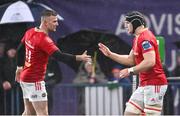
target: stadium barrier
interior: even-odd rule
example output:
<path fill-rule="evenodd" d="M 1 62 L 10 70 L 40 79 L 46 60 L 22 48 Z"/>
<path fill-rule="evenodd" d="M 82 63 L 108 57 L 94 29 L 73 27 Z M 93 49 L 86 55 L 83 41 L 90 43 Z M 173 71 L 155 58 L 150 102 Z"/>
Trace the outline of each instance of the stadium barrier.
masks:
<path fill-rule="evenodd" d="M 126 103 L 135 87 L 137 87 L 138 82 L 133 82 L 132 81 L 132 85 L 114 83 L 104 84 L 83 84 L 79 85 L 75 84 L 57 84 L 53 90 L 54 95 L 53 96 L 53 106 L 51 109 L 51 113 L 49 114 L 60 115 L 76 115 L 80 114 L 91 115 L 122 115 L 125 107 L 125 103 Z M 165 97 L 164 104 L 164 109 L 162 114 L 169 115 L 179 115 L 180 113 L 179 108 L 180 110 L 180 77 L 168 77 L 169 84 L 168 86 L 168 90 Z M 18 115 L 22 114 L 23 108 L 23 104 L 22 93 L 20 88 L 17 84 L 11 91 L 10 94 L 12 95 L 11 98 L 10 102 L 6 100 L 4 100 L 5 112 L 7 112 L 10 107 L 11 111 L 5 114 Z M 133 81 L 137 81 L 137 77 L 133 77 Z M 4 93 L 4 96 L 6 96 L 7 93 Z"/>

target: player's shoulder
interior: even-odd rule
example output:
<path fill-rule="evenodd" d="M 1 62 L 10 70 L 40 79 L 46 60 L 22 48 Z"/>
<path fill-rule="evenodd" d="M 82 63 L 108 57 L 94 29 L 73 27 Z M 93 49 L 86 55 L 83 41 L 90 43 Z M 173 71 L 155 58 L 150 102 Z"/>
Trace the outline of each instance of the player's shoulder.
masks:
<path fill-rule="evenodd" d="M 37 32 L 37 34 L 38 38 L 43 39 L 47 37 L 47 35 L 43 32 Z"/>
<path fill-rule="evenodd" d="M 154 41 L 155 40 L 155 36 L 154 35 L 151 31 L 147 29 L 146 31 L 145 29 L 145 31 L 141 33 L 140 38 L 141 43 L 143 41 Z"/>
<path fill-rule="evenodd" d="M 150 48 L 152 48 L 152 46 L 156 46 L 157 44 L 157 43 L 156 39 L 154 35 L 150 30 L 147 30 L 143 32 L 140 39 L 139 44 L 143 46 L 141 47 L 145 48 L 143 49 L 146 50 Z"/>
<path fill-rule="evenodd" d="M 35 33 L 34 28 L 32 28 L 28 29 L 25 33 L 26 38 L 28 36 L 34 35 L 33 34 Z"/>
<path fill-rule="evenodd" d="M 33 29 L 36 34 L 34 35 L 40 40 L 41 40 L 45 38 L 46 38 L 47 34 L 43 33 L 45 32 L 40 31 L 36 28 Z"/>
<path fill-rule="evenodd" d="M 39 38 L 40 42 L 44 42 L 43 41 L 45 42 L 52 43 L 53 41 L 48 35 L 42 32 L 41 32 L 37 34 L 38 37 L 36 38 Z"/>
<path fill-rule="evenodd" d="M 24 35 L 24 38 L 28 38 L 30 36 L 34 33 L 33 30 L 33 28 L 31 28 L 27 30 L 26 31 Z"/>
<path fill-rule="evenodd" d="M 151 31 L 147 29 L 148 30 L 143 31 L 140 35 L 141 38 L 146 39 L 146 37 L 150 37 L 152 34 L 152 32 Z"/>
<path fill-rule="evenodd" d="M 48 36 L 46 36 L 45 39 L 48 43 L 52 43 L 54 41 Z"/>
<path fill-rule="evenodd" d="M 34 32 L 34 28 L 31 28 L 27 30 L 26 33 L 30 33 Z"/>

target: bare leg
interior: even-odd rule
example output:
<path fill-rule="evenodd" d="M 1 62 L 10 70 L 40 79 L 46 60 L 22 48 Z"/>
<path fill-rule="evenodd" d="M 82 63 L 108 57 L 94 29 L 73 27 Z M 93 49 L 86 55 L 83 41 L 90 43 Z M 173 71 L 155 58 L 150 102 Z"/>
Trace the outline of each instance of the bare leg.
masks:
<path fill-rule="evenodd" d="M 143 112 L 142 108 L 132 105 L 134 104 L 128 103 L 127 102 L 125 110 L 124 115 L 128 116 L 135 115 L 142 115 L 143 113 Z"/>
<path fill-rule="evenodd" d="M 37 102 L 32 102 L 32 104 L 35 110 L 37 115 L 48 115 L 48 110 L 47 101 L 35 101 Z"/>
<path fill-rule="evenodd" d="M 24 111 L 22 115 L 36 115 L 36 113 L 33 107 L 31 102 L 27 99 L 24 99 Z"/>

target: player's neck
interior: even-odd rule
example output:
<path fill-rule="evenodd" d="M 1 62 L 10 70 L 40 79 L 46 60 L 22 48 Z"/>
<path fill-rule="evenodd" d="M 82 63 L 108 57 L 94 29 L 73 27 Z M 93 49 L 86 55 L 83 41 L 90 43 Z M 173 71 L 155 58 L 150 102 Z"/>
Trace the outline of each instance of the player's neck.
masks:
<path fill-rule="evenodd" d="M 136 38 L 139 37 L 140 34 L 148 29 L 148 28 L 143 27 L 145 26 L 142 26 L 138 27 L 135 31 L 135 36 Z"/>
<path fill-rule="evenodd" d="M 48 30 L 46 29 L 47 28 L 42 25 L 40 25 L 38 29 L 42 32 L 46 33 L 48 36 Z"/>

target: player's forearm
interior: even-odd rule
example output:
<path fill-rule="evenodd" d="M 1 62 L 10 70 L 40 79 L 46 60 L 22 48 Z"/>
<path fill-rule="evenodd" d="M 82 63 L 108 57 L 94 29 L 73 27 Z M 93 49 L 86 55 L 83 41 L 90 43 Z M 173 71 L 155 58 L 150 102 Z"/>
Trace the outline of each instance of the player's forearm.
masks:
<path fill-rule="evenodd" d="M 109 58 L 110 58 L 115 61 L 121 64 L 131 66 L 135 64 L 133 60 L 133 59 L 130 58 L 129 55 L 120 55 L 115 53 L 111 53 L 109 56 Z"/>
<path fill-rule="evenodd" d="M 141 72 L 150 70 L 155 64 L 153 61 L 143 60 L 141 63 L 133 67 L 135 75 L 136 74 L 137 74 Z"/>
<path fill-rule="evenodd" d="M 143 55 L 144 60 L 139 64 L 134 67 L 134 72 L 138 74 L 140 72 L 147 71 L 151 69 L 156 63 L 155 52 L 154 51 L 150 51 L 144 54 Z"/>
<path fill-rule="evenodd" d="M 16 62 L 18 67 L 20 67 L 24 65 L 25 57 L 25 48 L 24 44 L 20 43 L 20 44 L 17 49 L 16 58 Z"/>
<path fill-rule="evenodd" d="M 59 61 L 66 63 L 70 62 L 71 61 L 75 61 L 76 60 L 76 56 L 71 54 L 66 53 L 62 53 L 62 52 L 58 50 L 56 51 L 52 54 L 52 57 Z"/>

